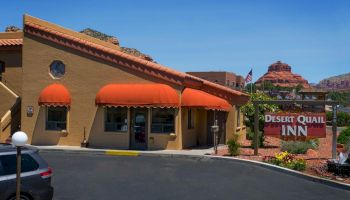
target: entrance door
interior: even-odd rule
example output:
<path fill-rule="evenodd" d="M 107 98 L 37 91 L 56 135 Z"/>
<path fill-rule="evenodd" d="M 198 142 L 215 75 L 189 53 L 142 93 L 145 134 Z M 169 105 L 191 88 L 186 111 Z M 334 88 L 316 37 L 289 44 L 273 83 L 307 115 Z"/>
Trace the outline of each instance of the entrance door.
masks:
<path fill-rule="evenodd" d="M 207 145 L 211 145 L 210 146 L 214 144 L 214 134 L 211 130 L 211 126 L 214 125 L 214 120 L 216 120 L 218 121 L 219 131 L 218 133 L 219 137 L 219 144 L 225 144 L 226 132 L 226 121 L 227 115 L 225 112 L 221 111 L 214 111 L 211 110 L 207 111 Z"/>
<path fill-rule="evenodd" d="M 131 111 L 131 132 L 130 137 L 131 135 L 130 142 L 130 148 L 133 149 L 142 150 L 146 150 L 147 148 L 147 142 L 148 134 L 147 132 L 148 128 L 147 123 L 148 125 L 148 109 L 146 108 L 132 108 Z"/>

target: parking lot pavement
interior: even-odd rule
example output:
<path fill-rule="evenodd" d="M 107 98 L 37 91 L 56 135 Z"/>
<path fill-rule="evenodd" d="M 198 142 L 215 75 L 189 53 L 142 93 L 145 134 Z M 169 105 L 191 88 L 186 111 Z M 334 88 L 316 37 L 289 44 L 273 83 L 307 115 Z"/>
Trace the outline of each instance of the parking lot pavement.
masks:
<path fill-rule="evenodd" d="M 281 199 L 285 200 L 290 199 L 349 199 L 350 192 L 300 178 L 265 168 L 246 163 L 206 158 L 200 158 L 141 156 L 114 156 L 65 152 L 40 152 L 54 170 L 53 183 L 55 189 L 54 200 L 89 199 L 94 200 L 98 199 L 159 200 L 214 199 L 243 199 L 247 200 L 262 199 L 276 200 Z"/>

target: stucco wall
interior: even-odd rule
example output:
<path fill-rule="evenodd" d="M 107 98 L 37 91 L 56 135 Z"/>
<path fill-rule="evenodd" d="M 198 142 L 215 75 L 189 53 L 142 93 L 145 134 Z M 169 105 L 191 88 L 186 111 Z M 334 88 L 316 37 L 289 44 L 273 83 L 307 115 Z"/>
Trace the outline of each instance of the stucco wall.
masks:
<path fill-rule="evenodd" d="M 0 61 L 6 62 L 5 63 L 5 71 L 2 75 L 2 82 L 14 92 L 18 95 L 20 96 L 21 94 L 22 82 L 22 53 L 20 49 L 19 48 L 15 49 L 7 48 L 7 50 L 3 48 L 1 49 L 0 50 Z"/>
<path fill-rule="evenodd" d="M 129 147 L 130 131 L 130 127 L 129 126 L 127 132 L 105 132 L 104 127 L 104 110 L 105 108 L 101 106 L 97 108 L 96 113 L 91 130 L 89 136 L 88 140 L 90 148 L 91 147 L 116 148 L 119 149 L 128 149 Z M 128 112 L 127 119 L 128 117 L 128 122 L 130 122 L 130 111 L 128 108 Z"/>
<path fill-rule="evenodd" d="M 22 130 L 28 133 L 29 137 L 29 142 L 33 144 L 47 144 L 45 143 L 64 145 L 80 145 L 83 139 L 84 126 L 86 129 L 87 138 L 92 137 L 93 144 L 99 145 L 108 140 L 108 145 L 123 146 L 129 142 L 121 135 L 121 141 L 113 142 L 108 139 L 118 137 L 107 135 L 100 131 L 103 124 L 103 120 L 101 110 L 95 104 L 95 98 L 98 91 L 107 84 L 114 83 L 149 83 L 153 82 L 162 83 L 161 81 L 143 74 L 120 67 L 86 55 L 80 52 L 66 48 L 50 42 L 25 34 L 24 38 L 23 53 L 23 77 L 22 100 Z M 40 93 L 44 88 L 53 83 L 59 83 L 64 85 L 69 91 L 72 97 L 72 101 L 69 112 L 69 124 L 68 133 L 60 134 L 53 133 L 44 129 L 45 117 L 44 107 L 38 106 L 38 98 Z M 152 134 L 148 134 L 154 137 L 155 142 L 148 147 L 152 148 L 165 147 L 170 148 L 181 148 L 180 135 L 180 131 L 175 140 L 168 135 L 162 136 Z M 49 74 L 49 66 L 53 60 L 62 60 L 66 67 L 66 74 L 60 79 L 53 79 Z M 34 113 L 32 117 L 27 117 L 26 112 L 27 106 L 34 106 Z M 179 92 L 182 88 L 172 85 L 171 86 Z M 31 140 L 33 134 L 37 135 Z M 178 118 L 176 122 L 179 126 Z M 97 136 L 102 138 L 96 139 Z"/>
<path fill-rule="evenodd" d="M 16 100 L 16 97 L 9 92 L 4 86 L 0 84 L 0 118 L 2 118 L 7 111 L 11 109 L 11 108 L 14 104 Z"/>
<path fill-rule="evenodd" d="M 183 148 L 182 139 L 182 134 L 181 127 L 182 125 L 180 112 L 181 114 L 181 108 L 175 110 L 175 130 L 174 134 L 170 134 L 154 133 L 151 132 L 151 120 L 149 120 L 148 132 L 150 133 L 148 136 L 148 149 L 152 150 L 163 149 L 181 149 Z M 152 113 L 150 108 L 148 113 L 149 117 L 147 118 L 151 119 Z"/>
<path fill-rule="evenodd" d="M 241 141 L 245 138 L 246 134 L 246 128 L 244 125 L 244 116 L 242 112 L 240 112 L 240 122 L 241 123 L 237 124 L 237 111 L 238 107 L 237 106 L 233 106 L 231 110 L 229 112 L 227 117 L 226 126 L 226 142 L 231 139 L 233 138 L 234 134 L 237 134 L 238 136 L 239 141 Z"/>
<path fill-rule="evenodd" d="M 188 127 L 188 115 L 189 109 L 187 108 L 183 108 L 182 115 L 182 130 L 183 144 L 184 148 L 187 148 L 199 145 L 205 145 L 206 143 L 207 131 L 207 121 L 206 117 L 207 115 L 207 111 L 203 109 L 192 108 L 192 110 L 194 118 L 194 127 L 190 129 Z"/>

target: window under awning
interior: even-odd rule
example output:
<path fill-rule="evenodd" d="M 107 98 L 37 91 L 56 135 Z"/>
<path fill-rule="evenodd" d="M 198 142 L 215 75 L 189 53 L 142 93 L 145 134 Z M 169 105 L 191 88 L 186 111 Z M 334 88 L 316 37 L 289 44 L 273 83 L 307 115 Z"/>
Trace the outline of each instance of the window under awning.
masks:
<path fill-rule="evenodd" d="M 70 106 L 71 102 L 71 97 L 69 92 L 67 88 L 61 84 L 51 84 L 42 90 L 39 97 L 38 102 L 39 105 L 58 106 Z"/>
<path fill-rule="evenodd" d="M 179 96 L 176 90 L 169 86 L 164 84 L 149 84 L 109 84 L 100 89 L 96 96 L 95 102 L 97 105 L 112 106 L 142 107 L 179 107 Z"/>
<path fill-rule="evenodd" d="M 193 107 L 202 108 L 210 110 L 216 110 L 229 111 L 232 107 L 228 101 L 219 97 L 209 94 L 203 91 L 189 88 L 185 88 L 182 94 L 181 106 L 184 107 Z"/>

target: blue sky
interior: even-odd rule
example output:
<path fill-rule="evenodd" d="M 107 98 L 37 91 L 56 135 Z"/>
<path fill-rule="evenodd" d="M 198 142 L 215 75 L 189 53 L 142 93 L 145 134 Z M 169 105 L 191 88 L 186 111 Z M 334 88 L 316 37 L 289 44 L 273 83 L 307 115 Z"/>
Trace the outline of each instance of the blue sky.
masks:
<path fill-rule="evenodd" d="M 4 29 L 8 25 L 22 26 L 22 15 L 26 13 L 77 31 L 89 27 L 117 37 L 122 46 L 134 47 L 147 54 L 151 55 L 157 62 L 181 71 L 231 71 L 245 76 L 252 67 L 255 80 L 266 72 L 269 65 L 279 59 L 291 65 L 293 72 L 298 73 L 311 82 L 317 82 L 326 77 L 350 72 L 350 1 L 331 0 L 327 1 L 284 0 L 228 1 L 191 0 L 157 1 L 150 0 L 144 1 L 105 1 L 101 0 L 67 1 L 20 1 L 12 0 L 2 4 L 0 15 L 0 29 Z"/>

